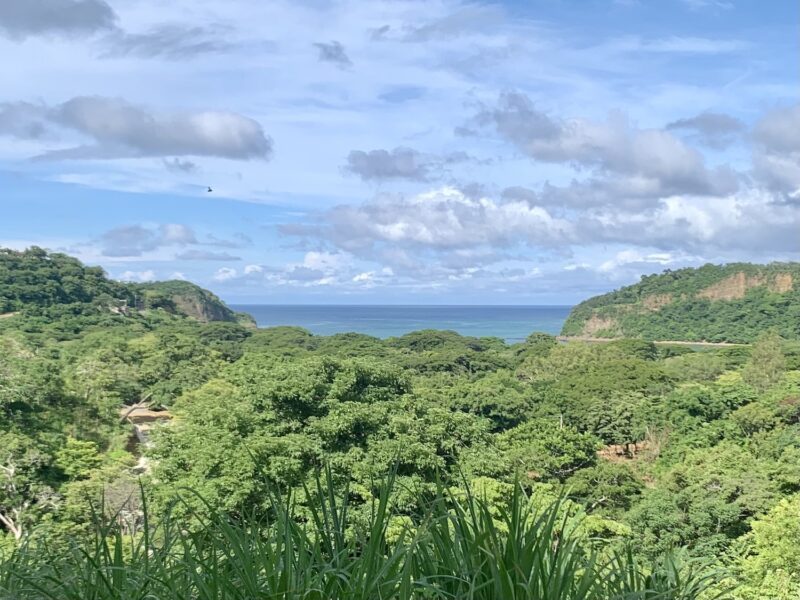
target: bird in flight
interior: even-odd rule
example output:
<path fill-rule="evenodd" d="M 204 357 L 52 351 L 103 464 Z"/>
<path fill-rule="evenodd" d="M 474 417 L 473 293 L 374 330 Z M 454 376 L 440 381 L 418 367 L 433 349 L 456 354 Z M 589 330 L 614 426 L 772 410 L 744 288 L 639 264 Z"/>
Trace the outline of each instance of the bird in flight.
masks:
<path fill-rule="evenodd" d="M 213 192 L 213 189 L 209 186 L 208 185 L 207 191 L 208 193 Z"/>

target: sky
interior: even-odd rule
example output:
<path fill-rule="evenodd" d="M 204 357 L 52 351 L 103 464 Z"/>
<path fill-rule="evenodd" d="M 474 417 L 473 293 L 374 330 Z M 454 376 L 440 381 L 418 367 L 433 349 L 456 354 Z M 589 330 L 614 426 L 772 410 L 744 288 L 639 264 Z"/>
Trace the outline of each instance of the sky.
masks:
<path fill-rule="evenodd" d="M 568 304 L 637 281 L 641 275 L 713 262 L 800 260 L 800 3 L 795 0 L 516 0 L 498 3 L 451 0 L 1 0 L 0 9 L 0 246 L 19 249 L 34 245 L 73 255 L 123 281 L 189 279 L 234 303 L 375 304 Z"/>

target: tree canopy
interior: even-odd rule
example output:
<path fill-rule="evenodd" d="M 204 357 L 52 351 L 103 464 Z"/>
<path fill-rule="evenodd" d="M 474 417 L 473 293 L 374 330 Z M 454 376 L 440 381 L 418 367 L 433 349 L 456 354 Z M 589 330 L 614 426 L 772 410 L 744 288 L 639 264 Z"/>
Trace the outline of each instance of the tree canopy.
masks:
<path fill-rule="evenodd" d="M 292 495 L 293 519 L 302 524 L 312 520 L 317 474 L 328 471 L 332 494 L 347 497 L 348 510 L 342 526 L 349 540 L 371 525 L 385 478 L 392 475 L 390 539 L 424 531 L 426 513 L 445 488 L 457 499 L 474 492 L 486 500 L 487 514 L 500 525 L 516 489 L 544 504 L 561 496 L 605 557 L 628 547 L 634 559 L 656 565 L 673 550 L 726 572 L 740 600 L 788 597 L 800 588 L 800 576 L 792 557 L 800 552 L 791 518 L 796 513 L 800 482 L 800 368 L 797 347 L 776 329 L 762 331 L 751 347 L 701 349 L 656 345 L 639 338 L 607 343 L 560 342 L 539 332 L 519 344 L 430 330 L 384 340 L 357 333 L 321 337 L 297 327 L 255 329 L 236 319 L 206 322 L 158 299 L 145 307 L 134 297 L 145 289 L 113 282 L 68 257 L 34 250 L 2 254 L 3 308 L 19 314 L 0 319 L 0 552 L 42 540 L 55 547 L 87 539 L 99 506 L 132 541 L 143 526 L 143 501 L 157 524 L 167 513 L 192 535 L 199 519 L 223 517 L 238 527 L 252 518 L 265 523 L 276 515 L 276 493 Z M 690 291 L 706 289 L 686 274 L 672 279 Z M 141 409 L 141 421 L 123 417 Z"/>

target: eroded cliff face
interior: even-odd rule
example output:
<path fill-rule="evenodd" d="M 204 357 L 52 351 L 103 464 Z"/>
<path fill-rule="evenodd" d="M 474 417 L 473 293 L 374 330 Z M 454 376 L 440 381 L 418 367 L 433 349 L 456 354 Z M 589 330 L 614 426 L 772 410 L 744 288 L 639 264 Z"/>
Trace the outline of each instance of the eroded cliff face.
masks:
<path fill-rule="evenodd" d="M 793 290 L 794 286 L 794 279 L 791 273 L 781 273 L 776 276 L 770 284 L 770 290 L 777 293 L 787 293 Z"/>
<path fill-rule="evenodd" d="M 576 307 L 565 325 L 565 335 L 592 337 L 636 336 L 664 329 L 657 324 L 678 323 L 685 304 L 687 310 L 696 310 L 697 300 L 710 300 L 713 308 L 706 318 L 701 310 L 694 318 L 706 319 L 709 331 L 683 323 L 686 335 L 699 339 L 705 335 L 717 338 L 726 336 L 716 314 L 730 314 L 730 330 L 739 321 L 737 316 L 745 307 L 731 308 L 730 303 L 748 304 L 751 290 L 760 289 L 751 300 L 758 304 L 782 303 L 774 295 L 790 295 L 794 303 L 799 292 L 800 266 L 794 263 L 774 263 L 770 265 L 740 264 L 720 266 L 709 265 L 696 269 L 688 269 L 645 277 L 642 282 L 589 300 Z M 772 326 L 765 321 L 764 327 Z M 769 300 L 764 294 L 773 298 Z"/>
<path fill-rule="evenodd" d="M 705 298 L 713 301 L 720 300 L 730 300 L 743 298 L 748 289 L 764 285 L 766 281 L 762 275 L 748 276 L 744 272 L 739 272 L 708 287 L 698 293 L 698 297 Z"/>
<path fill-rule="evenodd" d="M 657 311 L 663 307 L 672 303 L 673 299 L 673 294 L 654 294 L 647 296 L 641 301 L 644 308 L 653 311 Z"/>
<path fill-rule="evenodd" d="M 221 299 L 211 292 L 189 282 L 183 281 L 167 281 L 143 284 L 138 284 L 138 288 L 142 294 L 144 308 L 159 308 L 195 319 L 201 322 L 212 322 L 216 321 L 237 322 L 246 326 L 256 326 L 251 316 L 233 312 Z"/>
<path fill-rule="evenodd" d="M 793 276 L 789 273 L 779 273 L 770 278 L 763 275 L 747 275 L 743 272 L 738 272 L 732 276 L 722 280 L 706 288 L 699 293 L 697 297 L 706 298 L 713 301 L 720 300 L 731 300 L 743 298 L 748 290 L 757 287 L 766 286 L 774 293 L 785 293 L 793 289 Z"/>
<path fill-rule="evenodd" d="M 215 302 L 211 302 L 199 295 L 194 295 L 190 296 L 181 294 L 172 295 L 172 300 L 177 308 L 180 312 L 201 322 L 224 321 L 232 321 L 236 320 L 232 313 L 232 311 L 225 306 Z"/>
<path fill-rule="evenodd" d="M 596 336 L 600 333 L 614 331 L 618 326 L 616 319 L 609 317 L 601 317 L 597 315 L 592 315 L 586 322 L 582 334 L 583 336 L 592 337 Z"/>

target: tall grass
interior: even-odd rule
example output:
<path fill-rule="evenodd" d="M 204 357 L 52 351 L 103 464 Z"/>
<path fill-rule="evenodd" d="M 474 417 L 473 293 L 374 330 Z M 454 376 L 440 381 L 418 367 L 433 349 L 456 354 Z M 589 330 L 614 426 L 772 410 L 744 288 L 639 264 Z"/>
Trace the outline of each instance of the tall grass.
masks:
<path fill-rule="evenodd" d="M 251 600 L 255 599 L 308 600 L 455 599 L 488 600 L 687 600 L 722 596 L 708 595 L 715 582 L 714 576 L 668 556 L 656 564 L 642 565 L 630 550 L 614 554 L 598 554 L 557 502 L 542 509 L 519 489 L 512 494 L 507 507 L 499 510 L 470 493 L 458 498 L 444 490 L 398 535 L 388 530 L 396 521 L 390 500 L 394 483 L 391 477 L 374 503 L 366 527 L 352 530 L 347 493 L 337 495 L 329 478 L 305 494 L 313 500 L 300 512 L 289 499 L 275 498 L 268 518 L 243 517 L 235 520 L 224 514 L 192 515 L 200 526 L 187 528 L 185 518 L 177 523 L 169 511 L 155 524 L 146 515 L 142 534 L 127 537 L 113 521 L 98 522 L 92 538 L 54 549 L 41 542 L 24 545 L 0 564 L 0 597 L 18 600 L 38 599 L 69 600 Z"/>

